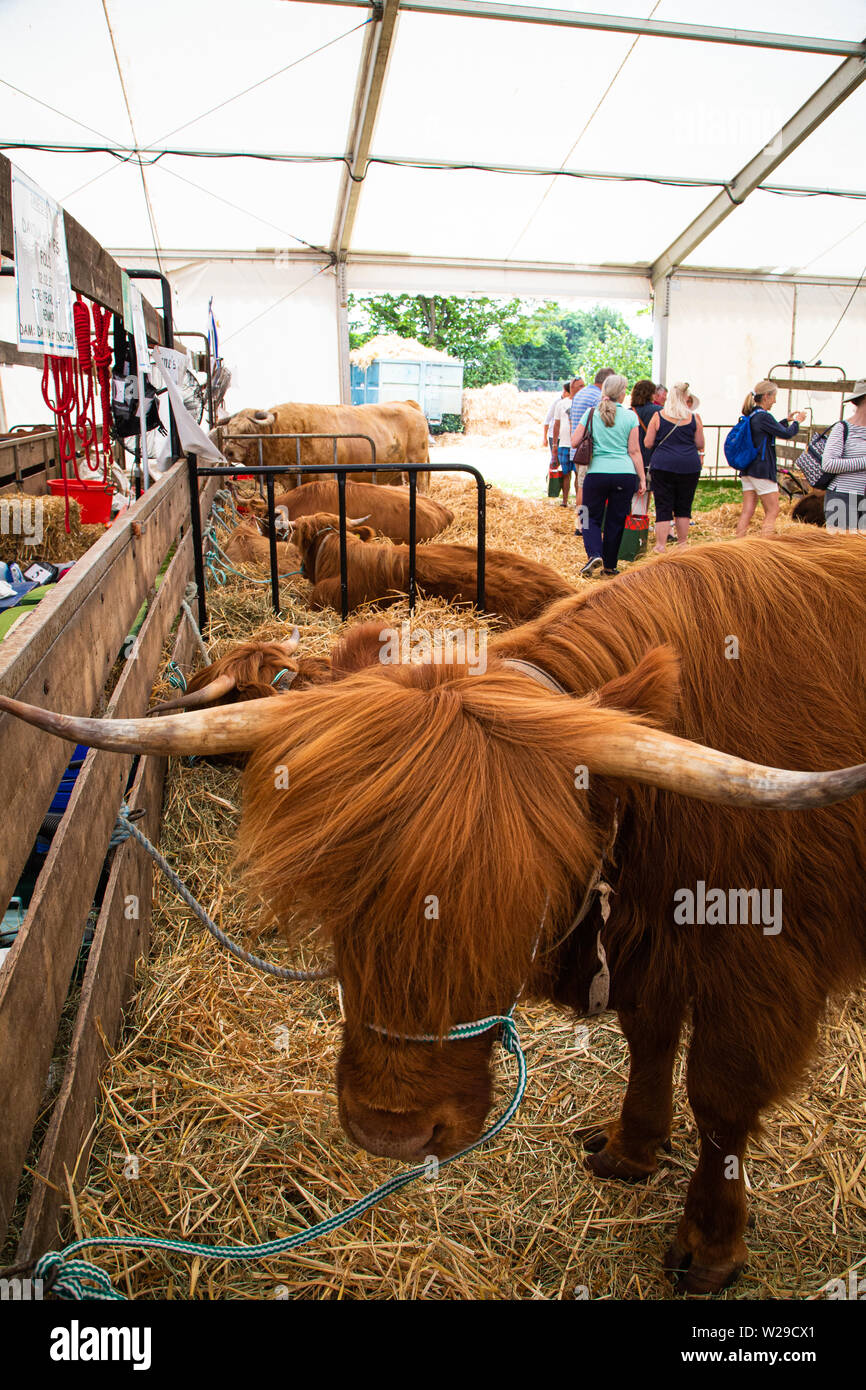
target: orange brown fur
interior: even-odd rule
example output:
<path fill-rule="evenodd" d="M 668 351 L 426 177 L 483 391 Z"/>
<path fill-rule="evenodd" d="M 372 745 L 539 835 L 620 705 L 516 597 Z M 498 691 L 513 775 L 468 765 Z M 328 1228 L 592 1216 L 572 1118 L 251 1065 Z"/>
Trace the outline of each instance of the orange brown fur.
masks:
<path fill-rule="evenodd" d="M 540 614 L 552 601 L 574 592 L 572 588 L 554 569 L 512 552 L 487 549 L 485 564 L 485 609 L 508 623 L 519 623 Z M 363 535 L 370 528 L 357 527 L 347 539 L 349 609 L 368 603 L 387 602 L 409 590 L 409 547 L 371 544 L 372 536 Z M 340 572 L 338 518 L 324 514 L 300 518 L 293 527 L 293 541 L 302 554 L 305 572 L 314 585 L 310 600 L 311 608 L 340 607 Z M 477 553 L 475 546 L 440 544 L 418 546 L 416 554 L 416 582 L 419 593 L 469 605 L 475 602 Z"/>
<path fill-rule="evenodd" d="M 409 490 L 405 487 L 380 487 L 354 481 L 350 477 L 346 485 L 346 503 L 348 516 L 365 518 L 377 533 L 399 543 L 409 543 Z M 335 514 L 338 509 L 338 488 L 334 478 L 310 483 L 276 497 L 274 505 L 285 508 L 290 520 L 317 513 Z M 418 494 L 416 510 L 416 539 L 420 542 L 430 540 L 450 525 L 454 518 L 453 512 L 432 498 Z"/>
<path fill-rule="evenodd" d="M 651 1172 L 670 1129 L 673 1061 L 683 1024 L 692 1021 L 686 1082 L 702 1148 L 669 1260 L 693 1293 L 719 1290 L 746 1259 L 744 1179 L 732 1171 L 765 1109 L 793 1092 L 809 1059 L 826 999 L 854 987 L 866 970 L 861 868 L 866 858 L 866 796 L 808 813 L 725 807 L 590 773 L 588 790 L 575 789 L 574 776 L 619 731 L 654 725 L 767 765 L 812 769 L 855 764 L 866 758 L 866 539 L 808 532 L 707 546 L 645 564 L 608 585 L 557 604 L 535 622 L 495 640 L 486 675 L 437 666 L 384 667 L 265 706 L 261 741 L 247 766 L 240 848 L 251 883 L 285 923 L 296 910 L 331 934 L 348 1016 L 338 1071 L 341 1116 L 349 1133 L 375 1151 L 403 1157 L 451 1153 L 479 1134 L 489 1105 L 491 1033 L 471 1042 L 436 1045 L 400 1041 L 400 1033 L 445 1032 L 452 1024 L 508 1009 L 522 987 L 579 1010 L 586 1006 L 586 959 L 603 924 L 597 907 L 570 937 L 568 927 L 618 819 L 617 843 L 603 870 L 613 890 L 603 938 L 611 969 L 612 999 L 631 1050 L 631 1074 L 621 1116 L 603 1128 L 589 1163 L 599 1177 L 641 1178 Z M 673 919 L 674 893 L 701 880 L 709 887 L 782 889 L 785 921 L 778 935 L 763 935 L 760 925 L 680 926 Z M 497 662 L 502 656 L 522 657 L 552 673 L 575 698 L 553 695 Z M 274 790 L 274 765 L 288 766 L 290 793 Z M 739 641 L 739 659 L 725 657 L 731 634 Z"/>

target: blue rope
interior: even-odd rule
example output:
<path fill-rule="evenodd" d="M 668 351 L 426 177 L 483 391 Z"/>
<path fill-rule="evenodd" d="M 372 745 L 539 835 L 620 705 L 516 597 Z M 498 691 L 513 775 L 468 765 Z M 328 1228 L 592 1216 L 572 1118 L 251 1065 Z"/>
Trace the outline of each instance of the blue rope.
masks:
<path fill-rule="evenodd" d="M 66 1301 L 108 1300 L 125 1301 L 124 1295 L 114 1289 L 107 1271 L 75 1257 L 80 1250 L 103 1247 L 166 1251 L 193 1257 L 247 1261 L 261 1260 L 283 1254 L 337 1230 L 393 1194 L 431 1172 L 427 1162 L 396 1175 L 342 1211 L 288 1237 L 253 1245 L 223 1246 L 154 1237 L 96 1237 L 77 1240 L 61 1251 L 47 1251 L 35 1262 L 34 1276 L 43 1279 L 53 1296 Z M 517 1074 L 514 1096 L 502 1113 L 479 1139 L 444 1160 L 437 1160 L 437 1169 L 469 1154 L 500 1133 L 516 1114 L 526 1089 L 527 1068 L 512 1010 L 507 1015 L 492 1015 L 473 1022 L 458 1024 L 441 1039 L 434 1034 L 414 1035 L 391 1034 L 375 1026 L 374 1031 L 403 1041 L 433 1043 L 471 1039 L 497 1027 L 499 1044 L 516 1060 Z M 241 949 L 215 925 L 161 854 L 132 822 L 126 802 L 122 804 L 111 845 L 131 836 L 146 850 L 211 934 L 236 957 L 278 977 L 296 980 L 314 980 L 328 977 L 332 971 L 293 971 L 273 965 Z"/>
<path fill-rule="evenodd" d="M 34 1275 L 49 1282 L 52 1294 L 61 1299 L 78 1301 L 96 1298 L 122 1300 L 124 1296 L 114 1289 L 107 1274 L 97 1266 L 71 1257 L 84 1248 L 108 1247 L 166 1251 L 194 1257 L 247 1261 L 262 1260 L 283 1254 L 339 1229 L 383 1200 L 430 1173 L 429 1165 L 422 1164 L 393 1177 L 342 1211 L 290 1236 L 254 1245 L 214 1246 L 202 1243 L 146 1237 L 97 1237 L 80 1239 L 61 1251 L 47 1251 L 35 1264 Z M 441 1041 L 455 1041 L 476 1037 L 494 1027 L 500 1028 L 498 1042 L 516 1060 L 517 1076 L 514 1096 L 503 1112 L 478 1140 L 437 1164 L 440 1168 L 467 1155 L 500 1133 L 516 1113 L 525 1092 L 527 1077 L 526 1061 L 513 1017 L 509 1014 L 491 1016 L 474 1022 L 457 1025 Z M 433 1035 L 423 1035 L 410 1041 L 440 1041 Z"/>
<path fill-rule="evenodd" d="M 175 661 L 171 660 L 168 664 L 166 669 L 168 673 L 168 684 L 186 694 L 187 688 L 186 679 Z"/>
<path fill-rule="evenodd" d="M 205 538 L 208 542 L 209 548 L 204 557 L 206 567 L 218 584 L 223 585 L 226 581 L 226 571 L 233 573 L 250 583 L 258 585 L 270 585 L 270 579 L 258 579 L 246 574 L 235 567 L 222 549 L 217 540 L 213 527 L 209 527 L 205 533 Z M 303 574 L 301 570 L 279 575 L 277 579 L 281 580 Z M 218 556 L 219 564 L 214 558 L 214 554 Z"/>

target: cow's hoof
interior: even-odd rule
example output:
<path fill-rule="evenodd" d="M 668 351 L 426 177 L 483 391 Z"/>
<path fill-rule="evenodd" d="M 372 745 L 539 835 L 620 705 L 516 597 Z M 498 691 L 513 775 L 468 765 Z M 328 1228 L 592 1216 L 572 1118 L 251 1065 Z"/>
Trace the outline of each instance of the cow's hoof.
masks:
<path fill-rule="evenodd" d="M 574 1137 L 588 1153 L 596 1153 L 605 1147 L 608 1140 L 607 1124 L 602 1123 L 590 1126 L 574 1131 Z"/>
<path fill-rule="evenodd" d="M 683 1295 L 714 1295 L 720 1293 L 735 1282 L 742 1270 L 745 1262 L 725 1262 L 709 1266 L 695 1263 L 692 1254 L 674 1240 L 664 1255 L 664 1267 L 673 1284 L 675 1293 Z"/>
<path fill-rule="evenodd" d="M 573 1136 L 588 1153 L 597 1153 L 604 1148 L 610 1137 L 610 1131 L 614 1126 L 614 1120 L 600 1124 L 592 1125 L 574 1131 Z M 660 1143 L 659 1148 L 669 1156 L 672 1152 L 672 1141 L 668 1138 Z"/>
<path fill-rule="evenodd" d="M 596 1176 L 605 1179 L 613 1178 L 624 1182 L 635 1183 L 646 1182 L 656 1169 L 638 1166 L 627 1159 L 617 1155 L 606 1146 L 596 1152 L 591 1152 L 584 1162 L 584 1166 Z"/>

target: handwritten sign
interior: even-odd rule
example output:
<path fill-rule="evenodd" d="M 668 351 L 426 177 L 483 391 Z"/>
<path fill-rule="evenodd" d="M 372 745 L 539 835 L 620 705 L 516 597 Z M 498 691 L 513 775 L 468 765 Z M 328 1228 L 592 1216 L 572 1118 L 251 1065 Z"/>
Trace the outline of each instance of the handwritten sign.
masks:
<path fill-rule="evenodd" d="M 76 357 L 72 307 L 73 299 L 70 279 L 63 212 L 59 205 L 20 170 L 13 166 L 11 178 L 15 273 L 17 298 L 17 341 L 21 351 L 42 352 L 65 357 Z"/>

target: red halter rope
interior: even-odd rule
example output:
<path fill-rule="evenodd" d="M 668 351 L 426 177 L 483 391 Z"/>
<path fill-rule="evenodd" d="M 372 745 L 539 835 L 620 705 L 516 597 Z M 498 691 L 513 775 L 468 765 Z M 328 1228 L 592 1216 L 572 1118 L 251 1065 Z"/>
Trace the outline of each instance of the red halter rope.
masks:
<path fill-rule="evenodd" d="M 101 452 L 103 481 L 107 483 L 110 460 L 110 374 L 111 352 L 108 343 L 111 315 L 96 305 L 92 306 L 96 341 L 91 345 L 90 316 L 87 305 L 78 293 L 73 309 L 73 320 L 78 359 L 45 355 L 42 385 L 42 397 L 57 421 L 59 459 L 64 486 L 66 532 L 70 532 L 68 481 L 70 464 L 76 480 L 81 482 L 76 457 L 76 435 L 89 468 L 93 448 L 95 465 L 99 465 Z M 97 432 L 94 384 L 95 369 L 101 397 L 102 419 L 101 451 Z M 53 400 L 50 394 L 50 379 L 54 387 Z"/>

